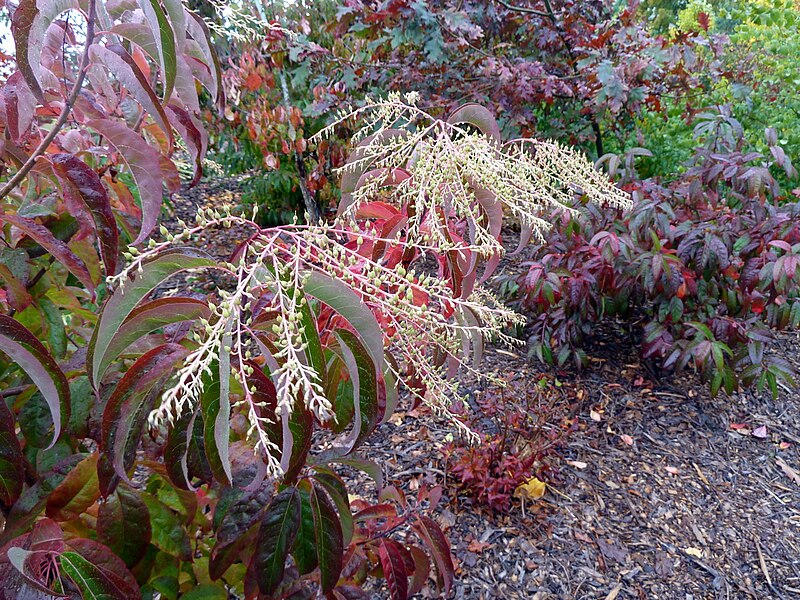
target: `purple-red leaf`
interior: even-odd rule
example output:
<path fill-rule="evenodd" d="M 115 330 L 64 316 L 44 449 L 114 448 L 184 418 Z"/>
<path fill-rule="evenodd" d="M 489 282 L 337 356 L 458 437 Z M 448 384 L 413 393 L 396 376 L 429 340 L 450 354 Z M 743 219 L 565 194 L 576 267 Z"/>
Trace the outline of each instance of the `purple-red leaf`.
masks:
<path fill-rule="evenodd" d="M 90 292 L 94 293 L 95 285 L 90 273 L 84 261 L 80 258 L 62 241 L 58 239 L 44 226 L 31 219 L 11 214 L 1 214 L 0 219 L 20 229 L 66 267 Z"/>
<path fill-rule="evenodd" d="M 24 474 L 22 449 L 16 434 L 14 415 L 4 401 L 0 399 L 0 502 L 7 507 L 13 504 L 17 499 L 22 491 Z"/>
<path fill-rule="evenodd" d="M 69 197 L 74 201 L 83 203 L 89 211 L 93 220 L 102 258 L 108 275 L 115 275 L 118 255 L 118 231 L 115 219 L 112 211 L 109 196 L 97 173 L 73 154 L 60 153 L 49 156 L 55 174 L 62 186 L 65 197 Z"/>
<path fill-rule="evenodd" d="M 444 594 L 447 595 L 451 589 L 455 572 L 450 551 L 450 545 L 438 524 L 428 517 L 419 514 L 412 526 L 430 551 L 436 565 L 442 585 Z"/>
<path fill-rule="evenodd" d="M 153 349 L 140 357 L 126 373 L 116 386 L 104 409 L 101 432 L 101 450 L 109 459 L 119 477 L 126 479 L 128 470 L 132 467 L 139 438 L 145 423 L 147 414 L 153 399 L 153 393 L 160 393 L 160 383 L 171 375 L 175 364 L 187 356 L 190 352 L 178 344 L 168 343 Z"/>
<path fill-rule="evenodd" d="M 161 161 L 163 157 L 158 150 L 146 142 L 144 138 L 127 127 L 124 123 L 105 119 L 92 119 L 86 124 L 105 137 L 121 156 L 128 167 L 139 191 L 142 213 L 142 226 L 134 244 L 142 242 L 156 227 L 162 204 L 164 180 L 162 176 Z"/>
<path fill-rule="evenodd" d="M 295 487 L 289 487 L 280 492 L 272 501 L 261 523 L 253 559 L 258 587 L 262 594 L 269 596 L 274 593 L 283 579 L 286 560 L 299 527 L 301 508 L 300 494 Z"/>
<path fill-rule="evenodd" d="M 6 354 L 23 369 L 40 391 L 48 404 L 53 422 L 54 430 L 53 438 L 48 448 L 52 447 L 60 436 L 62 424 L 69 422 L 70 393 L 68 383 L 65 376 L 51 355 L 36 337 L 21 324 L 12 318 L 5 315 L 0 315 L 0 350 Z"/>
<path fill-rule="evenodd" d="M 386 538 L 382 538 L 379 543 L 379 556 L 382 568 L 388 587 L 391 599 L 394 600 L 407 600 L 408 596 L 408 578 L 401 552 L 397 547 L 397 542 Z"/>
<path fill-rule="evenodd" d="M 21 71 L 30 89 L 40 101 L 44 101 L 44 95 L 37 77 L 38 67 L 38 60 L 33 61 L 36 67 L 32 66 L 30 44 L 41 44 L 43 40 L 37 40 L 35 35 L 31 40 L 31 29 L 35 19 L 39 12 L 36 0 L 21 0 L 14 12 L 11 23 L 11 28 L 16 48 L 15 56 L 17 64 Z"/>
<path fill-rule="evenodd" d="M 317 555 L 320 572 L 320 582 L 323 592 L 328 593 L 336 586 L 342 570 L 343 562 L 343 537 L 341 525 L 334 505 L 323 490 L 312 484 L 310 501 L 314 524 L 317 547 Z"/>
<path fill-rule="evenodd" d="M 203 174 L 202 165 L 202 160 L 205 155 L 208 143 L 208 137 L 201 123 L 192 115 L 187 111 L 170 103 L 167 108 L 172 126 L 175 128 L 184 140 L 194 160 L 194 176 L 190 184 L 192 186 L 196 185 L 199 181 Z"/>
<path fill-rule="evenodd" d="M 79 463 L 52 492 L 47 501 L 46 512 L 48 517 L 62 521 L 70 521 L 78 518 L 80 514 L 95 502 L 100 494 L 98 483 L 97 467 L 98 453 L 94 452 Z"/>

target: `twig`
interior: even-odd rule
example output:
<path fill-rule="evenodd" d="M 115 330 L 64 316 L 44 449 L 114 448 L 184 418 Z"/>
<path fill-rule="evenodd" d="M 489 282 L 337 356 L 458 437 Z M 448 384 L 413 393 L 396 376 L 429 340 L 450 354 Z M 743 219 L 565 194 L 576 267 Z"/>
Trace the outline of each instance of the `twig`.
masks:
<path fill-rule="evenodd" d="M 760 544 L 760 543 L 757 537 L 754 538 L 760 565 L 761 570 L 764 575 L 768 585 L 772 588 L 772 582 Z"/>
<path fill-rule="evenodd" d="M 0 190 L 0 199 L 4 198 L 20 184 L 34 166 L 37 160 L 47 149 L 56 136 L 65 124 L 82 88 L 89 64 L 89 50 L 94 40 L 95 10 L 95 0 L 90 0 L 87 18 L 86 43 L 79 71 L 73 88 L 63 107 L 59 118 L 49 133 L 40 143 L 22 166 L 6 184 Z"/>
<path fill-rule="evenodd" d="M 519 6 L 515 6 L 508 3 L 503 0 L 497 0 L 500 5 L 509 10 L 520 12 L 528 14 L 532 14 L 543 17 L 549 17 L 548 13 L 536 10 L 531 8 Z"/>

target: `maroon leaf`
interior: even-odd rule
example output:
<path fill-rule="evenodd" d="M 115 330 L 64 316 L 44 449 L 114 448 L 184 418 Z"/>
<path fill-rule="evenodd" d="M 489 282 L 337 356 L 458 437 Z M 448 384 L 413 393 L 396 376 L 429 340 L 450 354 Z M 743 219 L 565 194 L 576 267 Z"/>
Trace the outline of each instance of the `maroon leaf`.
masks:
<path fill-rule="evenodd" d="M 412 526 L 417 533 L 428 548 L 432 555 L 442 584 L 444 595 L 448 594 L 451 589 L 455 572 L 450 551 L 450 545 L 438 524 L 428 517 L 419 514 Z"/>
<path fill-rule="evenodd" d="M 25 79 L 30 89 L 40 101 L 44 101 L 44 95 L 33 67 L 30 60 L 30 44 L 41 44 L 43 40 L 39 39 L 35 35 L 31 40 L 31 28 L 39 11 L 36 0 L 22 0 L 14 11 L 11 23 L 11 27 L 16 49 L 15 55 L 17 64 Z M 34 60 L 34 65 L 38 61 Z"/>
<path fill-rule="evenodd" d="M 94 294 L 95 284 L 87 267 L 83 260 L 73 253 L 66 243 L 58 239 L 44 226 L 31 219 L 11 214 L 1 214 L 0 219 L 18 228 L 41 246 L 68 269 L 88 290 Z"/>
<path fill-rule="evenodd" d="M 8 507 L 16 501 L 22 491 L 24 474 L 22 449 L 15 428 L 15 422 L 13 414 L 4 401 L 0 399 L 0 502 Z"/>
<path fill-rule="evenodd" d="M 97 520 L 97 528 L 98 540 L 107 546 L 131 568 L 139 562 L 146 552 L 151 538 L 151 523 L 148 509 L 137 493 L 119 485 L 114 493 L 101 503 Z"/>
<path fill-rule="evenodd" d="M 97 466 L 98 455 L 96 451 L 88 456 L 79 463 L 52 492 L 47 500 L 46 511 L 47 516 L 62 521 L 67 521 L 76 519 L 90 506 L 96 501 L 100 494 L 98 485 Z"/>
<path fill-rule="evenodd" d="M 82 202 L 89 211 L 92 217 L 99 243 L 100 251 L 108 275 L 115 275 L 118 255 L 118 231 L 107 192 L 96 172 L 74 155 L 62 153 L 49 156 L 54 172 L 62 185 L 65 196 L 72 196 L 75 201 Z"/>
<path fill-rule="evenodd" d="M 193 489 L 189 480 L 188 463 L 188 455 L 196 411 L 185 410 L 172 426 L 168 433 L 163 455 L 165 468 L 170 481 L 179 489 L 188 490 Z"/>
<path fill-rule="evenodd" d="M 274 593 L 283 579 L 285 567 L 285 563 L 299 526 L 301 507 L 300 495 L 296 488 L 290 487 L 280 492 L 272 501 L 261 523 L 253 560 L 259 591 L 268 596 Z"/>
<path fill-rule="evenodd" d="M 91 590 L 94 596 L 84 593 L 84 598 L 97 597 L 103 597 L 103 592 L 112 598 L 123 600 L 140 597 L 139 586 L 123 561 L 107 547 L 93 540 L 81 538 L 75 538 L 67 542 L 68 549 L 84 559 L 85 563 L 79 567 L 86 587 L 80 586 L 85 590 Z M 87 570 L 81 567 L 91 566 Z M 68 553 L 64 552 L 62 559 Z M 68 573 L 73 580 L 73 575 Z"/>
<path fill-rule="evenodd" d="M 194 160 L 194 176 L 190 184 L 192 186 L 196 185 L 199 181 L 203 174 L 202 165 L 202 160 L 205 155 L 208 143 L 208 137 L 201 123 L 187 111 L 172 104 L 167 107 L 172 125 L 178 132 L 184 140 Z"/>
<path fill-rule="evenodd" d="M 69 422 L 70 393 L 67 379 L 51 355 L 36 337 L 22 325 L 11 317 L 0 315 L 0 350 L 6 354 L 23 369 L 40 391 L 48 404 L 53 422 L 54 431 L 52 440 L 48 448 L 52 447 L 60 436 L 62 424 Z"/>
<path fill-rule="evenodd" d="M 394 600 L 407 600 L 408 596 L 408 577 L 403 559 L 397 543 L 387 538 L 382 538 L 379 543 L 379 556 L 382 568 L 388 587 L 391 599 Z"/>
<path fill-rule="evenodd" d="M 17 311 L 22 311 L 34 301 L 25 286 L 18 278 L 14 276 L 10 269 L 4 264 L 0 263 L 0 282 L 4 283 L 4 288 L 8 296 L 9 305 Z"/>
<path fill-rule="evenodd" d="M 145 423 L 148 409 L 153 399 L 153 393 L 159 393 L 161 383 L 172 374 L 175 364 L 187 356 L 190 352 L 179 344 L 169 343 L 153 349 L 140 357 L 126 373 L 117 385 L 108 401 L 103 413 L 100 445 L 103 452 L 109 459 L 119 477 L 127 480 L 127 471 L 132 467 L 139 438 Z"/>
<path fill-rule="evenodd" d="M 336 586 L 342 570 L 343 562 L 343 535 L 341 525 L 335 507 L 324 491 L 316 485 L 312 485 L 310 500 L 314 523 L 317 546 L 317 555 L 320 571 L 320 582 L 323 592 L 329 592 Z"/>
<path fill-rule="evenodd" d="M 6 118 L 6 123 L 11 139 L 17 142 L 28 133 L 32 122 L 36 105 L 36 99 L 25 82 L 22 73 L 17 71 L 8 78 L 0 93 Z"/>

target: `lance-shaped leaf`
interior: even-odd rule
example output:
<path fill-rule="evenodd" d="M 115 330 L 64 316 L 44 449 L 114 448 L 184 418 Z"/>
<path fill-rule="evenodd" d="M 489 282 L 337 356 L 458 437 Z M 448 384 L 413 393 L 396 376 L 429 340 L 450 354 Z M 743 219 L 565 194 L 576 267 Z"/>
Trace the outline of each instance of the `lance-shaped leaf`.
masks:
<path fill-rule="evenodd" d="M 86 124 L 105 137 L 121 156 L 131 173 L 140 195 L 142 214 L 142 226 L 134 244 L 140 243 L 153 231 L 157 223 L 162 203 L 164 182 L 161 170 L 162 155 L 141 136 L 129 128 L 122 122 L 105 119 L 92 119 Z"/>
<path fill-rule="evenodd" d="M 140 357 L 126 373 L 116 386 L 104 409 L 101 430 L 101 449 L 111 462 L 117 475 L 127 480 L 127 472 L 133 465 L 138 440 L 146 421 L 147 413 L 154 397 L 151 392 L 159 393 L 162 382 L 171 375 L 175 365 L 188 355 L 189 351 L 179 344 L 169 343 L 153 349 Z"/>
<path fill-rule="evenodd" d="M 492 139 L 499 145 L 501 141 L 501 134 L 499 126 L 492 112 L 478 104 L 470 103 L 462 106 L 455 110 L 446 121 L 451 124 L 468 124 L 473 126 Z"/>
<path fill-rule="evenodd" d="M 1 214 L 0 221 L 4 221 L 18 228 L 37 243 L 68 269 L 90 292 L 94 293 L 95 284 L 87 267 L 83 260 L 76 255 L 65 243 L 54 236 L 48 228 L 31 219 L 12 214 Z"/>
<path fill-rule="evenodd" d="M 28 133 L 32 122 L 36 105 L 36 99 L 25 82 L 22 73 L 17 71 L 8 78 L 0 93 L 5 113 L 7 130 L 13 140 L 17 142 Z"/>
<path fill-rule="evenodd" d="M 303 343 L 306 347 L 305 353 L 309 364 L 318 375 L 321 387 L 325 388 L 327 376 L 326 372 L 327 368 L 324 351 L 322 346 L 317 328 L 316 318 L 312 309 L 308 302 L 302 302 L 300 311 L 301 315 L 301 329 L 300 331 Z"/>
<path fill-rule="evenodd" d="M 285 454 L 288 446 L 288 457 L 283 454 L 281 458 L 281 465 L 284 470 L 284 483 L 290 483 L 295 479 L 305 464 L 307 455 L 311 448 L 314 423 L 313 413 L 307 409 L 302 401 L 298 399 L 290 416 L 286 421 L 282 434 L 282 447 Z"/>
<path fill-rule="evenodd" d="M 53 491 L 47 501 L 46 512 L 48 517 L 62 521 L 74 520 L 98 499 L 100 493 L 98 485 L 97 465 L 98 453 L 94 452 L 81 461 Z"/>
<path fill-rule="evenodd" d="M 218 56 L 212 45 L 210 32 L 205 22 L 201 16 L 189 10 L 187 23 L 188 31 L 194 40 L 199 46 L 205 59 L 205 63 L 209 66 L 212 74 L 212 84 L 208 90 L 217 105 L 221 107 L 224 101 L 224 94 L 220 83 L 222 79 L 221 73 L 221 69 Z"/>
<path fill-rule="evenodd" d="M 408 596 L 408 575 L 400 548 L 397 542 L 383 537 L 379 542 L 378 551 L 380 561 L 384 576 L 386 580 L 390 595 L 391 600 L 407 600 Z"/>
<path fill-rule="evenodd" d="M 333 501 L 338 511 L 343 535 L 343 541 L 345 545 L 349 544 L 352 538 L 353 532 L 353 516 L 350 508 L 348 492 L 342 479 L 334 472 L 324 467 L 316 466 L 314 477 L 315 481 L 324 488 Z"/>
<path fill-rule="evenodd" d="M 174 143 L 174 139 L 171 127 L 164 109 L 146 77 L 130 54 L 120 44 L 112 44 L 105 46 L 95 44 L 90 47 L 90 58 L 93 64 L 103 64 L 133 96 L 143 108 L 155 121 L 168 137 L 168 149 L 167 154 L 171 154 Z"/>
<path fill-rule="evenodd" d="M 409 595 L 413 596 L 420 592 L 425 585 L 430 574 L 430 561 L 427 555 L 423 550 L 416 546 L 409 546 L 408 549 L 414 562 L 414 569 L 412 581 L 409 590 Z"/>
<path fill-rule="evenodd" d="M 138 46 L 154 60 L 159 60 L 158 48 L 151 28 L 146 23 L 139 23 L 132 22 L 128 23 L 119 23 L 114 25 L 111 29 L 111 33 L 115 34 L 132 42 Z"/>
<path fill-rule="evenodd" d="M 261 593 L 268 596 L 274 593 L 283 579 L 286 560 L 298 529 L 301 512 L 300 494 L 295 487 L 288 487 L 275 496 L 262 520 L 253 559 L 258 587 Z"/>
<path fill-rule="evenodd" d="M 31 29 L 39 12 L 36 0 L 21 0 L 14 12 L 11 23 L 11 29 L 15 44 L 15 55 L 17 64 L 31 90 L 40 101 L 44 101 L 44 95 L 37 76 L 39 68 L 38 60 L 31 61 L 31 53 L 30 48 L 31 44 L 39 44 L 39 53 L 41 53 L 41 46 L 43 38 L 31 37 Z"/>
<path fill-rule="evenodd" d="M 13 414 L 4 401 L 0 399 L 0 502 L 7 507 L 13 505 L 22 491 L 24 478 L 23 458 L 21 446 L 15 430 L 15 423 Z"/>
<path fill-rule="evenodd" d="M 434 559 L 437 569 L 444 594 L 447 595 L 451 589 L 455 572 L 450 551 L 450 545 L 437 523 L 428 517 L 419 515 L 412 524 L 412 526 L 427 547 Z"/>
<path fill-rule="evenodd" d="M 177 53 L 177 65 L 175 87 L 173 98 L 177 97 L 187 109 L 192 112 L 199 113 L 200 109 L 199 101 L 195 79 L 190 66 L 185 57 L 182 53 Z"/>
<path fill-rule="evenodd" d="M 365 347 L 358 338 L 352 332 L 344 330 L 338 330 L 335 335 L 339 341 L 342 358 L 349 372 L 352 384 L 354 399 L 354 409 L 353 429 L 346 442 L 346 453 L 350 453 L 372 433 L 380 421 L 378 401 L 377 375 L 374 364 Z"/>
<path fill-rule="evenodd" d="M 127 587 L 121 588 L 117 582 L 106 572 L 76 552 L 67 551 L 61 554 L 58 558 L 63 573 L 72 580 L 81 593 L 83 598 L 88 598 L 108 600 L 126 600 L 132 597 L 131 590 Z"/>
<path fill-rule="evenodd" d="M 157 45 L 162 77 L 164 104 L 168 102 L 174 89 L 177 67 L 177 54 L 174 30 L 158 0 L 140 0 L 139 4 L 152 31 Z"/>
<path fill-rule="evenodd" d="M 114 493 L 100 504 L 97 525 L 98 540 L 110 548 L 116 556 L 122 559 L 129 568 L 134 567 L 144 556 L 148 548 L 151 538 L 151 525 L 149 512 L 146 505 L 137 493 L 119 485 Z"/>
<path fill-rule="evenodd" d="M 272 490 L 265 486 L 258 490 L 246 492 L 234 487 L 224 488 L 215 509 L 213 523 L 216 535 L 216 543 L 212 551 L 209 564 L 209 572 L 212 580 L 219 579 L 234 561 L 238 559 L 245 548 L 253 546 L 259 523 L 268 508 Z"/>
<path fill-rule="evenodd" d="M 361 471 L 369 476 L 375 482 L 378 494 L 383 489 L 383 474 L 380 466 L 376 462 L 358 457 L 358 454 L 351 457 L 333 457 L 324 462 L 342 464 Z"/>
<path fill-rule="evenodd" d="M 96 172 L 74 155 L 65 153 L 59 153 L 48 156 L 55 174 L 62 186 L 64 193 L 72 195 L 75 200 L 83 203 L 91 214 L 99 243 L 100 251 L 108 275 L 115 275 L 118 255 L 118 231 L 107 191 Z"/>
<path fill-rule="evenodd" d="M 81 538 L 73 538 L 66 541 L 67 550 L 75 552 L 95 567 L 102 576 L 109 590 L 118 591 L 126 598 L 139 597 L 140 593 L 136 580 L 126 566 L 124 562 L 104 545 L 91 539 Z"/>
<path fill-rule="evenodd" d="M 170 324 L 186 321 L 191 321 L 201 318 L 208 318 L 210 311 L 207 303 L 192 298 L 174 297 L 167 297 L 144 303 L 134 309 L 117 330 L 113 337 L 99 366 L 99 378 L 103 374 L 111 363 L 115 360 L 134 342 L 153 331 Z"/>
<path fill-rule="evenodd" d="M 200 399 L 200 404 L 203 416 L 204 430 L 203 434 L 205 453 L 214 476 L 217 480 L 225 485 L 231 485 L 232 481 L 231 467 L 229 458 L 230 404 L 228 395 L 230 371 L 230 352 L 221 354 L 227 354 L 227 368 L 224 376 L 229 380 L 222 384 L 223 371 L 221 355 L 219 361 L 214 361 L 210 366 L 211 374 L 203 373 L 203 388 Z M 224 406 L 222 401 L 224 396 Z"/>
<path fill-rule="evenodd" d="M 311 495 L 310 499 L 315 529 L 317 545 L 317 555 L 320 571 L 320 584 L 323 592 L 328 593 L 336 586 L 342 570 L 343 558 L 343 536 L 340 522 L 333 504 L 324 491 L 312 484 Z"/>
<path fill-rule="evenodd" d="M 22 368 L 41 392 L 49 407 L 54 429 L 52 440 L 48 448 L 52 447 L 60 436 L 62 424 L 69 422 L 70 393 L 68 383 L 65 376 L 51 355 L 36 337 L 21 324 L 12 318 L 5 315 L 0 315 L 0 349 Z"/>
<path fill-rule="evenodd" d="M 125 281 L 123 288 L 115 291 L 105 305 L 89 346 L 87 357 L 87 363 L 93 384 L 97 387 L 104 371 L 101 367 L 105 360 L 105 356 L 120 327 L 141 300 L 152 290 L 169 277 L 183 270 L 195 268 L 216 266 L 216 262 L 202 251 L 186 248 L 178 248 L 165 251 L 151 261 L 144 264 L 140 273 L 134 273 L 132 280 Z"/>
<path fill-rule="evenodd" d="M 311 503 L 311 487 L 308 481 L 301 481 L 297 486 L 301 499 L 301 514 L 297 533 L 291 551 L 296 567 L 301 575 L 308 574 L 318 566 L 317 546 L 313 513 Z"/>
<path fill-rule="evenodd" d="M 318 272 L 312 272 L 306 281 L 303 288 L 304 293 L 318 299 L 329 306 L 347 320 L 360 337 L 373 360 L 376 370 L 382 369 L 384 348 L 382 331 L 374 315 L 354 291 L 344 283 Z"/>
<path fill-rule="evenodd" d="M 188 457 L 191 441 L 194 422 L 197 411 L 184 410 L 178 419 L 173 423 L 168 432 L 163 454 L 165 469 L 170 480 L 177 488 L 185 490 L 192 490 L 188 468 Z"/>
<path fill-rule="evenodd" d="M 207 149 L 208 141 L 208 137 L 202 125 L 192 114 L 180 107 L 171 104 L 167 106 L 167 110 L 172 126 L 176 129 L 183 139 L 194 161 L 194 175 L 190 185 L 193 186 L 199 182 L 203 174 L 202 163 Z"/>

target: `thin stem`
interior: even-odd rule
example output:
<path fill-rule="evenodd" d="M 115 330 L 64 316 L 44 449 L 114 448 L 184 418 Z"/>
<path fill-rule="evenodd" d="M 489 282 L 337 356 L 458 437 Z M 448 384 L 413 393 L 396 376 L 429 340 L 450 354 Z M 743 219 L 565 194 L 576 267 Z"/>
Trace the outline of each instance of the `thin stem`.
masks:
<path fill-rule="evenodd" d="M 3 187 L 0 191 L 0 199 L 4 198 L 19 185 L 35 165 L 36 161 L 46 150 L 66 123 L 68 118 L 82 88 L 89 64 L 89 51 L 94 39 L 95 13 L 95 0 L 90 0 L 89 5 L 87 19 L 86 43 L 79 71 L 73 88 L 63 107 L 59 118 L 49 133 L 40 143 L 23 165 Z"/>

